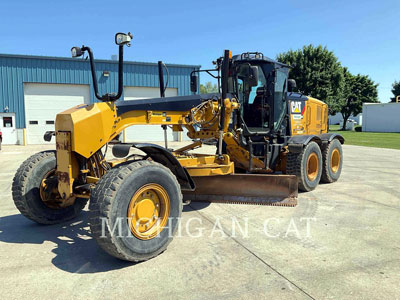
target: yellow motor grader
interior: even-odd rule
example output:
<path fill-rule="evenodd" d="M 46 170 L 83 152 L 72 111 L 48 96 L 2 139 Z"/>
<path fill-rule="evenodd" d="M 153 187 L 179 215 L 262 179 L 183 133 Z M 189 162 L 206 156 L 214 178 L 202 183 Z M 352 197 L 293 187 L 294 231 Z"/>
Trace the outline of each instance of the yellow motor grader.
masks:
<path fill-rule="evenodd" d="M 99 95 L 93 54 L 89 46 L 74 47 L 70 50 L 74 58 L 88 53 L 95 95 L 100 101 L 93 104 L 77 106 L 57 114 L 54 132 L 46 132 L 44 139 L 49 142 L 55 135 L 56 150 L 37 153 L 28 159 L 19 167 L 13 181 L 12 192 L 15 205 L 25 217 L 42 224 L 54 224 L 74 218 L 85 206 L 89 198 L 90 224 L 92 235 L 106 252 L 120 259 L 131 261 L 142 261 L 153 257 L 165 250 L 176 231 L 184 200 L 289 206 L 296 206 L 298 189 L 310 192 L 321 182 L 333 182 L 339 179 L 343 160 L 342 152 L 343 136 L 327 133 L 328 107 L 323 102 L 293 91 L 296 82 L 288 78 L 289 66 L 270 59 L 257 52 L 232 56 L 228 50 L 214 62 L 215 70 L 194 70 L 190 76 L 192 95 L 165 98 L 163 64 L 159 61 L 160 98 L 143 100 L 119 101 L 123 93 L 123 50 L 125 45 L 130 46 L 132 34 L 116 33 L 115 41 L 119 48 L 118 92 Z M 169 149 L 158 145 L 146 143 L 115 143 L 116 137 L 129 126 L 159 124 L 165 131 L 169 126 L 175 131 L 187 130 L 189 137 L 195 142 L 180 149 Z M 198 72 L 206 72 L 218 80 L 219 93 L 198 95 Z M 192 153 L 205 139 L 217 141 L 216 152 L 207 155 Z M 106 159 L 105 151 L 112 143 L 114 159 Z"/>

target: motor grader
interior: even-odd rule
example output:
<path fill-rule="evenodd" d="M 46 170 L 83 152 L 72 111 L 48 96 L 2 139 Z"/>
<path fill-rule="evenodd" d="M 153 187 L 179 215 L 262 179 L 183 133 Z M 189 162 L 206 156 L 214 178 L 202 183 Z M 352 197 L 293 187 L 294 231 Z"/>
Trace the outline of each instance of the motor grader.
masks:
<path fill-rule="evenodd" d="M 163 64 L 159 62 L 160 98 L 143 100 L 119 101 L 123 93 L 123 48 L 130 45 L 132 34 L 117 33 L 115 41 L 119 48 L 118 92 L 99 95 L 93 51 L 85 46 L 72 48 L 72 57 L 79 57 L 88 54 L 92 75 L 94 92 L 99 102 L 77 106 L 57 114 L 54 132 L 46 132 L 44 139 L 49 142 L 55 135 L 56 150 L 37 153 L 21 164 L 13 180 L 12 192 L 15 205 L 25 217 L 42 224 L 54 224 L 74 218 L 85 206 L 89 199 L 90 225 L 92 235 L 106 252 L 120 259 L 131 261 L 142 261 L 154 257 L 166 249 L 177 228 L 184 201 L 201 201 L 272 205 L 277 206 L 296 206 L 298 190 L 312 191 L 321 182 L 333 182 L 339 179 L 343 160 L 342 151 L 343 137 L 337 134 L 327 133 L 328 106 L 317 99 L 293 92 L 296 83 L 288 78 L 290 66 L 272 60 L 257 52 L 232 56 L 228 50 L 214 62 L 215 69 L 193 71 L 190 77 L 192 95 L 165 98 Z M 114 142 L 119 134 L 129 126 L 158 124 L 165 130 L 186 131 L 193 143 L 179 149 L 169 149 L 166 140 L 165 147 L 147 143 L 128 143 Z M 197 95 L 199 72 L 206 72 L 218 80 L 219 93 Z M 217 140 L 216 152 L 207 155 L 194 153 L 205 138 Z M 112 143 L 113 159 L 107 159 L 105 153 Z"/>

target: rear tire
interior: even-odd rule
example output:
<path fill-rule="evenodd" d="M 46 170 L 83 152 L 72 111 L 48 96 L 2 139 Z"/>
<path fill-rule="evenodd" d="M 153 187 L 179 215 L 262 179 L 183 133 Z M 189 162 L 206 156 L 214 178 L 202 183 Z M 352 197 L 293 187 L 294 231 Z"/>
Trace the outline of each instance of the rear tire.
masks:
<path fill-rule="evenodd" d="M 56 169 L 56 151 L 43 151 L 32 156 L 22 163 L 15 175 L 12 186 L 12 194 L 14 202 L 21 214 L 31 220 L 41 224 L 54 224 L 63 222 L 71 219 L 77 216 L 85 206 L 88 200 L 78 197 L 73 205 L 63 208 L 51 208 L 45 205 L 40 195 L 40 188 L 42 180 L 49 172 Z"/>
<path fill-rule="evenodd" d="M 135 262 L 144 261 L 156 256 L 165 251 L 177 229 L 182 210 L 182 193 L 176 178 L 169 169 L 158 163 L 147 161 L 138 161 L 119 166 L 107 172 L 100 180 L 92 193 L 90 201 L 90 225 L 92 234 L 102 249 L 111 255 L 120 259 Z M 147 220 L 155 220 L 140 226 L 146 226 L 146 231 L 139 233 L 132 226 L 134 218 L 141 218 L 142 210 L 138 207 L 142 204 L 146 213 L 151 212 Z M 149 187 L 159 190 L 161 195 L 155 195 L 141 197 L 153 190 Z M 159 197 L 160 205 L 156 205 L 154 199 Z M 152 231 L 152 235 L 145 235 Z M 155 214 L 157 209 L 157 217 Z"/>
<path fill-rule="evenodd" d="M 323 161 L 323 169 L 321 178 L 321 182 L 328 183 L 336 182 L 339 178 L 341 173 L 343 161 L 343 156 L 342 145 L 338 139 L 335 139 L 329 143 L 325 148 L 322 153 Z"/>
<path fill-rule="evenodd" d="M 306 192 L 314 190 L 317 186 L 320 180 L 322 172 L 322 156 L 321 151 L 319 145 L 315 142 L 311 142 L 306 145 L 300 153 L 293 153 L 289 152 L 287 157 L 287 161 L 286 170 L 287 174 L 296 175 L 298 180 L 299 190 Z"/>

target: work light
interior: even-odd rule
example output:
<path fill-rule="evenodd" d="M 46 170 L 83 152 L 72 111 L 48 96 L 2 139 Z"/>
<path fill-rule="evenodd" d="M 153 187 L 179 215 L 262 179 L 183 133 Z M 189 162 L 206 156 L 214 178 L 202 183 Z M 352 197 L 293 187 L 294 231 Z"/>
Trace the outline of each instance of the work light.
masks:
<path fill-rule="evenodd" d="M 79 57 L 83 55 L 82 49 L 79 47 L 72 47 L 71 49 L 71 53 L 72 57 Z"/>
<path fill-rule="evenodd" d="M 118 45 L 125 45 L 130 46 L 130 43 L 133 37 L 131 33 L 129 31 L 128 34 L 122 33 L 117 33 L 115 36 L 115 43 Z"/>

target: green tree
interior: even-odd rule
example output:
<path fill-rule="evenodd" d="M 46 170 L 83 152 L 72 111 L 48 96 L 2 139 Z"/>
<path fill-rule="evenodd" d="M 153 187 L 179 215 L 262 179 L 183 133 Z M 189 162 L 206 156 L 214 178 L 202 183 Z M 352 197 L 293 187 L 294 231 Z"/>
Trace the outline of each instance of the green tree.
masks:
<path fill-rule="evenodd" d="M 218 91 L 218 89 L 217 84 L 213 84 L 212 82 L 207 82 L 203 85 L 204 84 L 200 84 L 200 94 L 215 93 L 219 92 Z"/>
<path fill-rule="evenodd" d="M 391 102 L 396 102 L 396 97 L 399 96 L 400 96 L 400 80 L 399 82 L 395 81 L 392 85 L 392 89 L 391 92 L 393 93 L 394 97 L 389 99 L 391 99 Z"/>
<path fill-rule="evenodd" d="M 332 114 L 339 112 L 343 104 L 343 71 L 340 63 L 334 53 L 325 47 L 309 45 L 298 50 L 282 53 L 277 56 L 277 60 L 292 66 L 293 68 L 290 72 L 290 77 L 296 80 L 298 91 L 306 95 L 309 95 L 327 103 L 329 107 L 329 113 Z"/>
<path fill-rule="evenodd" d="M 344 92 L 343 90 L 344 101 L 340 111 L 343 117 L 343 125 L 342 130 L 346 130 L 346 123 L 348 119 L 351 115 L 356 115 L 362 112 L 363 103 L 375 103 L 379 102 L 378 99 L 377 84 L 366 75 L 359 75 L 361 74 L 354 75 L 349 72 L 347 68 L 343 68 L 344 82 Z"/>

